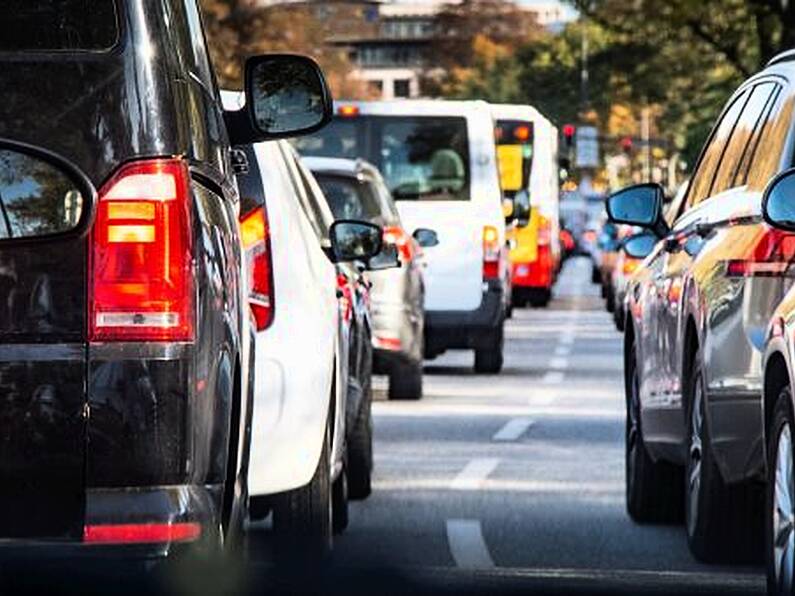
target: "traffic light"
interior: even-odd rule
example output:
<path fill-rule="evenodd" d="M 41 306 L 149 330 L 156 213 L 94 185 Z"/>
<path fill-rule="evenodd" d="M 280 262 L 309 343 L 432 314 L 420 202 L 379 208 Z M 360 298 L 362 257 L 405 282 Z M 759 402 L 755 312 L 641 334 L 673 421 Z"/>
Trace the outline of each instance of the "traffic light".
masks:
<path fill-rule="evenodd" d="M 563 127 L 563 133 L 565 144 L 567 149 L 571 149 L 574 144 L 574 138 L 576 131 L 575 125 L 571 124 L 565 124 Z"/>
<path fill-rule="evenodd" d="M 631 153 L 633 146 L 633 139 L 630 136 L 624 137 L 620 140 L 620 145 L 623 151 L 627 154 Z"/>

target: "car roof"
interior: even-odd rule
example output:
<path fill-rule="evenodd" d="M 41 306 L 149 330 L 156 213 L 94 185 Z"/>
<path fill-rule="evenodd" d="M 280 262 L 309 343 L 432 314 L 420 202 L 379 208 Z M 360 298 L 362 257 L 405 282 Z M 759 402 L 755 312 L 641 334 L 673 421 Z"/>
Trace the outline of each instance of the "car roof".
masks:
<path fill-rule="evenodd" d="M 344 106 L 357 106 L 361 115 L 429 116 L 464 116 L 485 114 L 491 117 L 489 105 L 485 101 L 479 100 L 470 101 L 444 100 L 393 100 L 389 101 L 335 101 L 335 111 Z"/>

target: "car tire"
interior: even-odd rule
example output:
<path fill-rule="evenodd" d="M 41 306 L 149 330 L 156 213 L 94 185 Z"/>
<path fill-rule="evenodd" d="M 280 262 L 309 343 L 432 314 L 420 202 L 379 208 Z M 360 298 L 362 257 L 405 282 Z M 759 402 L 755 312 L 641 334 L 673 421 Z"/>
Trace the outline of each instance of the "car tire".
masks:
<path fill-rule="evenodd" d="M 705 398 L 705 383 L 700 351 L 696 351 L 685 388 L 688 406 L 687 419 L 687 443 L 685 481 L 685 524 L 689 548 L 694 556 L 703 562 L 716 563 L 741 563 L 754 561 L 762 551 L 762 494 L 758 486 L 750 482 L 729 486 L 723 480 L 713 452 Z"/>
<path fill-rule="evenodd" d="M 613 318 L 616 329 L 620 332 L 623 332 L 625 324 L 623 308 L 615 308 L 613 314 Z"/>
<path fill-rule="evenodd" d="M 491 332 L 488 345 L 482 348 L 477 348 L 475 352 L 474 371 L 479 374 L 497 374 L 502 370 L 503 362 L 503 353 L 504 335 L 503 324 L 501 323 L 498 328 Z"/>
<path fill-rule="evenodd" d="M 364 393 L 361 405 L 353 428 L 349 436 L 348 441 L 347 488 L 349 498 L 355 500 L 366 499 L 371 493 L 373 461 L 372 393 L 368 382 L 368 389 Z"/>
<path fill-rule="evenodd" d="M 537 308 L 547 307 L 551 299 L 551 290 L 547 289 L 538 289 L 533 291 L 530 297 L 530 303 L 532 307 Z"/>
<path fill-rule="evenodd" d="M 605 307 L 608 313 L 613 313 L 615 309 L 615 296 L 612 287 L 613 286 L 609 284 L 605 286 Z"/>
<path fill-rule="evenodd" d="M 409 363 L 395 363 L 392 367 L 389 374 L 389 381 L 388 398 L 391 400 L 418 400 L 422 398 L 423 388 L 423 371 L 422 362 L 413 362 Z"/>
<path fill-rule="evenodd" d="M 591 282 L 594 284 L 598 284 L 602 282 L 601 273 L 600 269 L 595 265 L 592 266 L 592 271 Z"/>
<path fill-rule="evenodd" d="M 341 534 L 348 527 L 349 521 L 349 490 L 347 466 L 345 463 L 337 478 L 333 483 L 332 488 L 332 530 L 335 535 Z"/>
<path fill-rule="evenodd" d="M 289 563 L 299 563 L 306 560 L 322 560 L 330 554 L 333 546 L 333 510 L 332 487 L 330 476 L 330 429 L 326 430 L 317 467 L 311 480 L 307 485 L 278 495 L 274 498 L 274 531 L 280 541 L 279 556 L 286 556 Z"/>
<path fill-rule="evenodd" d="M 793 444 L 793 432 L 795 432 L 795 421 L 793 417 L 790 388 L 786 386 L 780 393 L 776 402 L 768 435 L 767 451 L 769 466 L 765 505 L 765 558 L 767 573 L 767 594 L 772 595 L 792 595 L 795 591 L 795 535 L 791 521 L 795 511 L 795 486 L 793 482 L 793 467 L 794 463 Z"/>
<path fill-rule="evenodd" d="M 627 372 L 625 380 L 626 406 L 625 443 L 626 507 L 631 518 L 638 523 L 671 523 L 680 521 L 682 517 L 683 493 L 683 471 L 681 467 L 665 461 L 654 461 L 648 452 L 643 437 L 640 413 L 639 384 L 635 347 L 633 343 L 627 362 Z"/>

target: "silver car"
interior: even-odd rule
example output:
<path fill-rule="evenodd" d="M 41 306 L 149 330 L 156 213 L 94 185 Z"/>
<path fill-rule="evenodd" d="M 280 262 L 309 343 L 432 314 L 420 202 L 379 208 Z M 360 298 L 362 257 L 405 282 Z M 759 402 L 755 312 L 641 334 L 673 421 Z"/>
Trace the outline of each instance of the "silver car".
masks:
<path fill-rule="evenodd" d="M 616 193 L 608 200 L 608 213 L 614 222 L 641 226 L 658 235 L 643 266 L 631 279 L 627 288 L 625 335 L 627 508 L 636 521 L 672 520 L 684 515 L 689 546 L 696 556 L 705 561 L 755 559 L 762 551 L 762 482 L 765 478 L 764 426 L 767 406 L 762 397 L 762 364 L 769 319 L 792 282 L 782 251 L 787 235 L 763 222 L 761 205 L 763 192 L 773 178 L 792 163 L 795 62 L 786 57 L 773 61 L 765 70 L 742 85 L 729 100 L 702 153 L 682 205 L 670 226 L 662 216 L 663 189 L 657 184 L 639 185 Z"/>
<path fill-rule="evenodd" d="M 343 219 L 365 220 L 383 226 L 385 251 L 397 251 L 401 267 L 370 272 L 372 324 L 374 372 L 389 375 L 389 399 L 420 399 L 422 395 L 423 336 L 424 330 L 424 289 L 422 255 L 422 246 L 434 246 L 438 241 L 433 231 L 424 229 L 416 230 L 410 235 L 404 228 L 391 194 L 377 169 L 365 161 L 330 158 L 308 157 L 303 161 L 312 171 L 321 187 L 336 218 Z"/>

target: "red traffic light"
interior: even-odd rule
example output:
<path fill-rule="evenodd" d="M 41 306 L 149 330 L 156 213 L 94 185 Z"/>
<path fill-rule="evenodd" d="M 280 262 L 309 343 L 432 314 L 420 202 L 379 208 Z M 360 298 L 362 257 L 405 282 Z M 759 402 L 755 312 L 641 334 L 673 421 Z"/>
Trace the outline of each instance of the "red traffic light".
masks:
<path fill-rule="evenodd" d="M 628 152 L 632 150 L 633 145 L 633 141 L 631 137 L 623 137 L 620 142 L 621 148 L 626 152 Z"/>
<path fill-rule="evenodd" d="M 575 135 L 576 129 L 575 125 L 571 124 L 565 124 L 563 127 L 563 132 L 564 136 L 568 139 L 571 139 Z"/>

